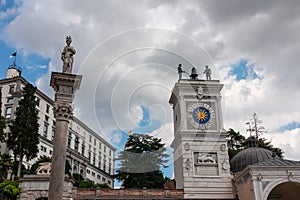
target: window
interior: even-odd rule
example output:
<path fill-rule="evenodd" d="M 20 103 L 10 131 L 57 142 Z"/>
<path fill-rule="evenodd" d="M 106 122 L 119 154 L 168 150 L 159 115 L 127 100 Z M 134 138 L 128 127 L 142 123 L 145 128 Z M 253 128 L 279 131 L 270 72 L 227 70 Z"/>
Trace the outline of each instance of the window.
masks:
<path fill-rule="evenodd" d="M 109 150 L 109 156 L 111 156 L 111 150 Z"/>
<path fill-rule="evenodd" d="M 94 144 L 96 147 L 96 138 L 94 138 Z"/>
<path fill-rule="evenodd" d="M 95 177 L 95 172 L 92 172 L 92 176 Z"/>
<path fill-rule="evenodd" d="M 109 180 L 108 179 L 108 184 L 111 185 L 111 181 Z"/>
<path fill-rule="evenodd" d="M 99 148 L 101 151 L 101 142 L 99 142 Z"/>
<path fill-rule="evenodd" d="M 9 88 L 9 93 L 13 93 L 14 91 L 14 85 L 10 85 Z"/>
<path fill-rule="evenodd" d="M 48 124 L 46 123 L 44 123 L 43 132 L 43 136 L 47 137 L 48 128 Z"/>
<path fill-rule="evenodd" d="M 71 131 L 70 133 L 69 131 L 68 137 L 68 141 L 67 146 L 70 147 L 71 147 L 72 135 Z"/>
<path fill-rule="evenodd" d="M 12 108 L 13 107 L 7 107 L 6 109 L 5 116 L 6 120 L 7 119 L 11 118 Z"/>
<path fill-rule="evenodd" d="M 90 163 L 91 161 L 91 152 L 88 152 L 88 157 Z"/>
<path fill-rule="evenodd" d="M 76 135 L 75 140 L 74 148 L 77 152 L 78 151 L 79 143 L 79 137 L 77 136 Z"/>
<path fill-rule="evenodd" d="M 87 170 L 87 174 L 90 174 L 90 170 L 88 168 Z"/>
<path fill-rule="evenodd" d="M 13 97 L 7 97 L 7 103 L 13 103 Z"/>
<path fill-rule="evenodd" d="M 99 179 L 100 181 L 101 177 L 100 175 L 99 175 L 97 175 L 97 179 Z"/>
<path fill-rule="evenodd" d="M 53 142 L 55 135 L 55 127 L 52 127 L 51 139 Z"/>
<path fill-rule="evenodd" d="M 106 156 L 104 154 L 103 167 L 103 171 L 106 171 Z"/>
<path fill-rule="evenodd" d="M 101 156 L 99 156 L 98 159 L 98 167 L 101 168 Z"/>
<path fill-rule="evenodd" d="M 102 181 L 105 182 L 106 180 L 106 178 L 104 177 L 102 177 Z"/>
<path fill-rule="evenodd" d="M 83 142 L 81 150 L 82 155 L 84 155 L 85 149 L 85 144 Z"/>
<path fill-rule="evenodd" d="M 52 155 L 52 150 L 49 150 L 49 154 Z"/>
<path fill-rule="evenodd" d="M 49 117 L 45 115 L 45 121 L 48 122 L 49 121 Z"/>
<path fill-rule="evenodd" d="M 109 169 L 108 173 L 111 174 L 111 168 L 112 164 L 111 163 L 111 159 L 109 159 L 109 167 L 108 171 Z"/>
<path fill-rule="evenodd" d="M 95 165 L 96 158 L 95 160 L 96 157 L 96 154 L 94 152 L 93 157 L 93 165 Z"/>
<path fill-rule="evenodd" d="M 50 107 L 47 103 L 46 108 L 46 113 L 49 113 Z"/>
<path fill-rule="evenodd" d="M 40 105 L 40 98 L 36 97 L 36 102 L 38 108 Z"/>
<path fill-rule="evenodd" d="M 106 146 L 104 146 L 104 154 L 106 151 Z"/>
<path fill-rule="evenodd" d="M 41 146 L 41 151 L 46 152 L 47 152 L 47 148 L 42 145 Z"/>
<path fill-rule="evenodd" d="M 92 136 L 90 134 L 89 139 L 90 144 L 92 141 Z"/>

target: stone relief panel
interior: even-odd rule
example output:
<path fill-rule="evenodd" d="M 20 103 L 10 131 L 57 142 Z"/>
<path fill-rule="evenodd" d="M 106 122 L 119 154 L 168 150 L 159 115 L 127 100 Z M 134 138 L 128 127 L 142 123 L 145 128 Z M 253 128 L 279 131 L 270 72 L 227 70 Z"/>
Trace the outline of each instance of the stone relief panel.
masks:
<path fill-rule="evenodd" d="M 196 176 L 219 176 L 218 163 L 217 153 L 215 152 L 193 152 L 194 166 L 195 170 L 194 171 Z"/>

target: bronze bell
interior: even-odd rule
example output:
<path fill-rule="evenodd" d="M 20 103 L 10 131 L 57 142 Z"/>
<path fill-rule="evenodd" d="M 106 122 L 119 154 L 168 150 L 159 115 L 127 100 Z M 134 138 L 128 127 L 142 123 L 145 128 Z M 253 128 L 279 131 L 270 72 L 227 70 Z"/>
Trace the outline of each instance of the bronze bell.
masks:
<path fill-rule="evenodd" d="M 194 66 L 191 71 L 190 79 L 195 80 L 197 79 L 198 75 L 196 71 L 196 69 Z"/>

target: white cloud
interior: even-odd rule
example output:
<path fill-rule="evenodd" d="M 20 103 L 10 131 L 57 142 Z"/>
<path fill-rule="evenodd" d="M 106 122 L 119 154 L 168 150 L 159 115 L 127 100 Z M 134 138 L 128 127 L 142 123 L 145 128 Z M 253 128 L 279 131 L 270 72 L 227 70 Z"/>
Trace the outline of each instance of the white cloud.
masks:
<path fill-rule="evenodd" d="M 66 35 L 73 35 L 73 45 L 77 51 L 75 58 L 74 71 L 84 76 L 80 90 L 76 93 L 75 106 L 79 108 L 82 119 L 95 130 L 101 129 L 101 134 L 107 134 L 118 128 L 125 129 L 133 128 L 141 117 L 135 105 L 143 105 L 149 107 L 152 118 L 161 120 L 165 125 L 157 131 L 163 133 L 162 137 L 173 132 L 171 108 L 168 104 L 171 89 L 177 80 L 177 64 L 183 62 L 184 69 L 188 71 L 195 65 L 200 72 L 206 64 L 213 67 L 213 78 L 221 78 L 226 88 L 223 93 L 225 106 L 224 113 L 226 128 L 232 127 L 243 132 L 245 128 L 244 124 L 254 111 L 264 120 L 264 126 L 273 132 L 279 127 L 300 118 L 299 68 L 300 37 L 299 39 L 300 24 L 299 1 L 293 0 L 287 2 L 275 1 L 191 1 L 87 1 L 79 5 L 77 1 L 42 0 L 23 1 L 20 7 L 11 9 L 0 13 L 0 20 L 19 12 L 17 17 L 2 30 L 2 40 L 28 53 L 36 53 L 50 58 L 49 72 L 36 81 L 38 88 L 53 97 L 53 90 L 49 87 L 50 71 L 61 71 L 60 52 L 65 44 L 64 39 Z M 227 74 L 230 70 L 230 65 L 243 58 L 255 64 L 255 70 L 263 79 L 248 79 L 237 81 L 234 76 L 228 77 Z M 296 147 L 287 141 L 284 145 L 289 148 L 286 152 L 297 152 Z M 160 28 L 164 29 L 146 29 L 145 27 Z M 165 137 L 167 143 L 172 137 Z"/>
<path fill-rule="evenodd" d="M 26 66 L 26 69 L 30 70 L 35 69 L 47 69 L 47 66 L 46 65 L 32 66 L 28 66 L 30 65 Z"/>
<path fill-rule="evenodd" d="M 266 134 L 266 137 L 271 140 L 274 145 L 283 149 L 284 153 L 284 156 L 286 159 L 297 160 L 299 161 L 300 159 L 299 157 L 300 153 L 299 147 L 300 143 L 299 139 L 300 135 L 300 130 L 298 127 L 297 129 L 289 130 L 283 132 L 279 132 L 271 134 Z"/>
<path fill-rule="evenodd" d="M 174 131 L 173 127 L 173 123 L 167 123 L 165 124 L 158 129 L 154 131 L 151 133 L 149 134 L 157 138 L 161 138 L 163 143 L 167 146 L 169 147 L 170 146 L 174 136 L 173 129 Z"/>

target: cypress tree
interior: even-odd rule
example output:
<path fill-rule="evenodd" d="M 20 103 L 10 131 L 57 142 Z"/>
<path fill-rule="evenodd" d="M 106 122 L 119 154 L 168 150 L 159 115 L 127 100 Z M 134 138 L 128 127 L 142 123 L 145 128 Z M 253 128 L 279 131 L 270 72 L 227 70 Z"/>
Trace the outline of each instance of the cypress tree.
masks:
<path fill-rule="evenodd" d="M 22 164 L 25 155 L 27 161 L 28 161 L 36 157 L 38 152 L 39 135 L 38 130 L 39 126 L 38 121 L 38 111 L 36 107 L 37 104 L 35 94 L 37 88 L 28 83 L 22 91 L 22 97 L 19 101 L 18 107 L 16 111 L 16 117 L 13 121 L 10 127 L 10 133 L 8 133 L 7 145 L 9 149 L 13 151 L 15 158 L 19 156 L 19 160 L 18 171 L 17 176 L 20 177 Z"/>

